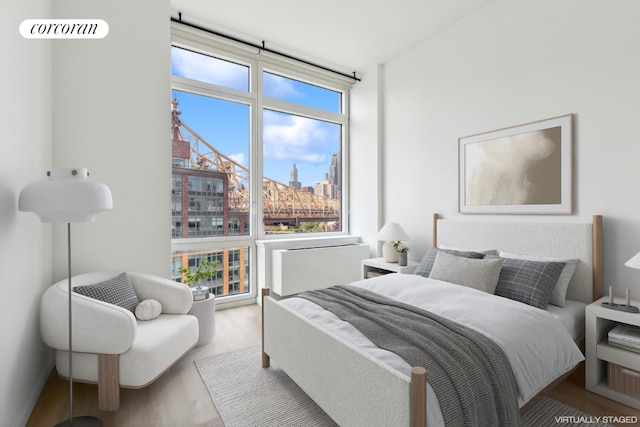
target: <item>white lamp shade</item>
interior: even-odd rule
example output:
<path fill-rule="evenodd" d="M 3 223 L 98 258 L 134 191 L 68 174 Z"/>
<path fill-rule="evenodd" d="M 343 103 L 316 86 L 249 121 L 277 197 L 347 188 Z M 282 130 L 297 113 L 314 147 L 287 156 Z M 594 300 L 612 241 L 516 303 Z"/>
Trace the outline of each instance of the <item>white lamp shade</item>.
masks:
<path fill-rule="evenodd" d="M 55 168 L 47 172 L 49 178 L 26 185 L 19 194 L 19 211 L 33 212 L 39 216 L 42 222 L 49 223 L 62 223 L 91 222 L 95 221 L 97 213 L 112 209 L 113 204 L 111 192 L 105 184 L 89 180 L 87 168 Z"/>
<path fill-rule="evenodd" d="M 388 222 L 381 228 L 377 235 L 377 240 L 388 241 L 407 241 L 411 239 L 404 230 L 398 223 Z"/>
<path fill-rule="evenodd" d="M 640 252 L 633 257 L 627 261 L 624 265 L 632 268 L 639 269 L 640 269 Z"/>

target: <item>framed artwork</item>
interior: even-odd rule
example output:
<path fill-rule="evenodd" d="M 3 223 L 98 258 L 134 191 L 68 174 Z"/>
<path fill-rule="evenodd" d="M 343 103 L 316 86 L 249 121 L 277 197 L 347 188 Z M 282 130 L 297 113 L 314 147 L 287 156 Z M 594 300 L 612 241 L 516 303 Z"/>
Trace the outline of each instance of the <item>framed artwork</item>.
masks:
<path fill-rule="evenodd" d="M 459 212 L 473 214 L 572 214 L 572 114 L 562 116 L 465 137 L 459 139 Z"/>

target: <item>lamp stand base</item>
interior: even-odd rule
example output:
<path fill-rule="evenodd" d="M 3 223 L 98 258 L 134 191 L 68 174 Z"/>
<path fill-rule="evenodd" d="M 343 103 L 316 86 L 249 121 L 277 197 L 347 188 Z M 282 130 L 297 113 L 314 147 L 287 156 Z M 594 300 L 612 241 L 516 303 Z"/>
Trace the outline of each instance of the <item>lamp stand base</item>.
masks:
<path fill-rule="evenodd" d="M 398 261 L 398 253 L 395 249 L 393 245 L 393 242 L 389 241 L 388 241 L 383 244 L 382 249 L 382 255 L 386 262 L 393 263 L 397 263 Z"/>
<path fill-rule="evenodd" d="M 72 422 L 68 419 L 56 425 L 55 427 L 102 427 L 102 423 L 100 419 L 90 416 L 83 416 L 79 417 L 73 417 Z"/>

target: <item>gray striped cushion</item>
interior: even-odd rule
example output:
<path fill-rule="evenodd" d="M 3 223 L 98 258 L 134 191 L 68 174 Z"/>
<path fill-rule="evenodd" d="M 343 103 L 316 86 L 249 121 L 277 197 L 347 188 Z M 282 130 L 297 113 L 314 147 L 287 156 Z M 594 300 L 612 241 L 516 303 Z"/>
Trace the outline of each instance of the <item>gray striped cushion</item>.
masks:
<path fill-rule="evenodd" d="M 512 299 L 542 309 L 546 309 L 555 285 L 566 263 L 561 262 L 540 262 L 509 258 L 505 258 L 502 265 L 502 269 L 495 292 L 496 295 Z"/>
<path fill-rule="evenodd" d="M 73 291 L 82 295 L 99 300 L 125 308 L 135 314 L 136 307 L 140 302 L 134 290 L 130 280 L 127 274 L 123 272 L 114 278 L 94 284 L 74 287 Z"/>
<path fill-rule="evenodd" d="M 443 251 L 452 255 L 455 255 L 460 257 L 480 259 L 484 258 L 485 254 L 469 251 L 460 251 L 445 249 L 431 248 L 425 255 L 416 269 L 414 274 L 421 275 L 425 277 L 429 277 L 432 268 L 435 261 L 436 256 L 439 251 Z"/>
<path fill-rule="evenodd" d="M 435 279 L 461 285 L 483 291 L 491 294 L 495 291 L 501 270 L 501 266 L 503 262 L 503 258 L 481 259 L 466 258 L 452 255 L 443 251 L 439 251 L 429 277 Z"/>

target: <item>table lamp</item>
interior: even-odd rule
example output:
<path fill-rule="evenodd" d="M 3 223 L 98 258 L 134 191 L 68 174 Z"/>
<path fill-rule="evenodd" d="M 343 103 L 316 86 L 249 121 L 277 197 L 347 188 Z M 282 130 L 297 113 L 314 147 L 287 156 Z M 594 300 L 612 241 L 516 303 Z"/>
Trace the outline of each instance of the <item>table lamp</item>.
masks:
<path fill-rule="evenodd" d="M 626 262 L 625 263 L 624 265 L 632 268 L 639 269 L 640 269 L 640 253 L 638 253 Z"/>
<path fill-rule="evenodd" d="M 411 239 L 408 235 L 398 223 L 388 222 L 380 230 L 377 235 L 377 239 L 385 242 L 382 247 L 382 254 L 385 260 L 385 261 L 394 263 L 398 261 L 398 253 L 394 247 L 394 243 Z"/>
<path fill-rule="evenodd" d="M 72 305 L 71 264 L 71 222 L 95 222 L 97 213 L 112 209 L 112 196 L 108 187 L 100 182 L 89 181 L 87 168 L 55 168 L 47 172 L 48 179 L 43 180 L 28 184 L 21 191 L 19 197 L 19 210 L 37 214 L 43 223 L 67 223 L 68 257 L 68 323 L 69 345 L 69 419 L 57 424 L 56 427 L 71 426 L 79 427 L 90 426 L 102 426 L 101 420 L 86 416 L 73 418 L 73 398 Z"/>

